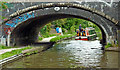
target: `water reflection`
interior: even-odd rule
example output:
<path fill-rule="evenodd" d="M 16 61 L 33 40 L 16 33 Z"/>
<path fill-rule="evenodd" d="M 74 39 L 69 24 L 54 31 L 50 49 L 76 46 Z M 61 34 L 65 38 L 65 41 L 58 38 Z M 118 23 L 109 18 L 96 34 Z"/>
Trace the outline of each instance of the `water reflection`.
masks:
<path fill-rule="evenodd" d="M 94 41 L 88 41 L 72 40 L 66 40 L 68 41 L 64 41 L 58 44 L 55 44 L 53 47 L 46 51 L 42 53 L 37 54 L 27 57 L 24 58 L 12 63 L 7 65 L 6 67 L 9 68 L 66 68 L 70 67 L 68 68 L 75 67 L 98 67 L 102 68 L 100 67 L 108 68 L 112 67 L 113 68 L 117 68 L 118 66 L 118 52 L 107 52 L 103 53 L 103 51 L 101 49 L 102 45 L 100 44 L 98 40 Z M 117 61 L 114 61 L 115 60 Z"/>
<path fill-rule="evenodd" d="M 102 57 L 103 53 L 102 52 L 104 51 L 100 50 L 102 46 L 99 42 L 100 41 L 95 40 L 97 41 L 89 41 L 88 43 L 88 41 L 72 40 L 73 41 L 69 41 L 61 42 L 63 43 L 59 44 L 60 46 L 65 44 L 68 43 L 70 44 L 68 44 L 64 47 L 58 47 L 58 49 L 62 49 L 63 53 L 65 52 L 63 51 L 68 52 L 69 52 L 68 57 L 70 57 L 69 60 L 74 60 L 74 63 L 72 65 L 78 66 L 79 68 L 79 66 L 88 67 L 95 67 L 99 66 L 97 67 L 101 66 L 99 65 L 101 57 Z"/>

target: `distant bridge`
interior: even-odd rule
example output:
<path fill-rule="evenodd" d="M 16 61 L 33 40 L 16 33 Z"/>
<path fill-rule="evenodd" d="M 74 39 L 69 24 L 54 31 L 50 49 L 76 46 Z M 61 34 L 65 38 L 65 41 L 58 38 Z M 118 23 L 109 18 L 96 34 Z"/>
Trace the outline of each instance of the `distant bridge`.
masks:
<path fill-rule="evenodd" d="M 14 6 L 7 9 L 3 11 L 3 16 L 9 17 L 2 23 L 1 27 L 2 30 L 0 34 L 1 34 L 1 38 L 5 38 L 6 40 L 6 45 L 10 46 L 19 45 L 26 45 L 34 43 L 37 41 L 38 34 L 40 29 L 41 28 L 49 22 L 59 19 L 66 18 L 79 18 L 87 20 L 92 22 L 98 26 L 101 29 L 102 33 L 102 43 L 104 44 L 111 43 L 115 43 L 118 41 L 120 41 L 119 35 L 120 27 L 120 23 L 119 23 L 117 15 L 118 15 L 118 7 L 119 3 L 118 2 L 112 3 L 114 4 L 113 7 L 109 7 L 104 4 L 105 3 L 97 2 L 98 3 L 90 2 L 88 3 L 84 2 L 80 4 L 72 2 L 56 3 L 58 2 L 46 3 L 37 2 L 31 3 L 33 2 L 29 2 L 25 3 L 10 3 L 11 5 L 15 5 Z"/>

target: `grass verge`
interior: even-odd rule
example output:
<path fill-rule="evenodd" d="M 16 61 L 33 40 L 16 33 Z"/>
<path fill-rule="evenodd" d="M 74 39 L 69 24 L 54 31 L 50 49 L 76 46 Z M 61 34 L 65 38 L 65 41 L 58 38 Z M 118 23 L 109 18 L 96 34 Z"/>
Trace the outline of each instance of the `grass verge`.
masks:
<path fill-rule="evenodd" d="M 42 40 L 44 39 L 41 37 L 39 37 L 40 42 Z"/>
<path fill-rule="evenodd" d="M 15 48 L 19 48 L 17 46 L 13 47 L 9 46 L 8 48 L 8 46 L 0 45 L 0 50 L 4 49 Z"/>
<path fill-rule="evenodd" d="M 29 52 L 24 55 L 28 56 L 32 54 L 38 53 L 38 50 L 34 50 L 36 51 Z"/>
<path fill-rule="evenodd" d="M 32 47 L 28 47 L 30 46 L 23 48 L 22 49 L 12 50 L 11 52 L 7 52 L 3 54 L 0 55 L 0 60 L 1 60 L 8 57 L 22 53 L 22 51 L 28 49 L 32 49 Z"/>
<path fill-rule="evenodd" d="M 109 43 L 106 45 L 105 44 L 105 48 L 113 47 L 113 45 Z"/>

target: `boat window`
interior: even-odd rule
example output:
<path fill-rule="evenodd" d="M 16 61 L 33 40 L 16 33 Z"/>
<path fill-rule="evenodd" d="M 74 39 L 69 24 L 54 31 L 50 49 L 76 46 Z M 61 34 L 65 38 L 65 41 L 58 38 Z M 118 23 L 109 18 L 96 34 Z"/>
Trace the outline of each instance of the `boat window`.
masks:
<path fill-rule="evenodd" d="M 90 35 L 95 34 L 95 30 L 90 30 L 89 33 Z"/>

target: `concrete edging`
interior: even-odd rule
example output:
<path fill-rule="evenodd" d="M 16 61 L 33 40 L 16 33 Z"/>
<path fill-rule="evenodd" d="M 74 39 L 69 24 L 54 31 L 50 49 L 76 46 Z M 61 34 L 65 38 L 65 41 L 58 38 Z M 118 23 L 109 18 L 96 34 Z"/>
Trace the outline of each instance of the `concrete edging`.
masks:
<path fill-rule="evenodd" d="M 2 67 L 6 64 L 18 59 L 18 58 L 22 58 L 23 54 L 22 53 L 20 54 L 11 56 L 11 57 L 6 58 L 2 60 L 0 60 L 0 66 Z"/>
<path fill-rule="evenodd" d="M 0 69 L 5 65 L 9 63 L 13 62 L 13 61 L 23 57 L 27 56 L 29 56 L 25 54 L 27 53 L 30 53 L 31 52 L 30 56 L 32 54 L 36 54 L 32 52 L 37 51 L 36 53 L 42 52 L 44 50 L 48 48 L 44 48 L 42 45 L 42 47 L 38 47 L 30 49 L 29 49 L 22 51 L 22 53 L 15 55 L 12 56 L 4 59 L 0 60 Z M 49 44 L 47 47 L 49 48 Z"/>
<path fill-rule="evenodd" d="M 110 48 L 106 48 L 105 51 L 111 51 L 116 52 L 120 52 L 120 47 L 108 47 Z"/>
<path fill-rule="evenodd" d="M 64 40 L 68 40 L 76 37 L 74 36 L 65 38 L 62 39 L 57 41 L 57 42 L 55 43 L 60 42 Z"/>

